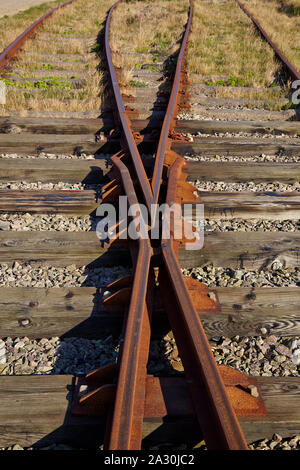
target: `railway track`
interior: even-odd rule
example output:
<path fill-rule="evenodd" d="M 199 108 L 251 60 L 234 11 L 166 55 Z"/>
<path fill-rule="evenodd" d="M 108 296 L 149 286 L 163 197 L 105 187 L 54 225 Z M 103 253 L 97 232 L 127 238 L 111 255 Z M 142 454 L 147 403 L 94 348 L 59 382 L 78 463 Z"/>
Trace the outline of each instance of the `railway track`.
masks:
<path fill-rule="evenodd" d="M 251 20 L 255 26 L 259 31 L 263 37 L 269 44 L 273 49 L 275 53 L 278 58 L 283 64 L 286 69 L 288 76 L 293 80 L 299 80 L 300 78 L 300 74 L 296 69 L 288 60 L 285 56 L 280 50 L 274 43 L 271 39 L 270 37 L 260 24 L 250 13 L 245 7 L 239 0 L 236 1 L 239 6 Z"/>
<path fill-rule="evenodd" d="M 13 266 L 12 279 L 18 286 L 1 287 L 0 295 L 6 308 L 2 314 L 1 336 L 41 338 L 51 335 L 97 337 L 122 329 L 117 361 L 74 379 L 67 409 L 62 401 L 71 376 L 1 377 L 3 399 L 8 406 L 0 414 L 4 445 L 12 445 L 17 425 L 25 431 L 20 444 L 44 446 L 52 442 L 78 442 L 92 448 L 104 433 L 104 449 L 136 449 L 175 434 L 179 422 L 195 446 L 203 437 L 209 449 L 247 449 L 247 443 L 269 435 L 274 430 L 288 437 L 299 433 L 298 391 L 299 377 L 252 377 L 225 365 L 217 365 L 208 339 L 224 335 L 298 336 L 300 331 L 297 313 L 299 302 L 298 288 L 257 288 L 250 286 L 215 289 L 182 274 L 182 269 L 193 270 L 210 263 L 215 267 L 252 271 L 275 270 L 278 265 L 290 271 L 288 277 L 297 276 L 299 264 L 299 237 L 297 231 L 230 233 L 223 230 L 205 233 L 205 247 L 197 251 L 185 249 L 187 238 L 175 239 L 175 220 L 169 220 L 170 238 L 164 236 L 162 221 L 151 227 L 144 212 L 135 227 L 138 234 L 135 240 L 122 240 L 122 219 L 117 222 L 117 240 L 101 244 L 94 232 L 59 232 L 55 221 L 47 236 L 41 231 L 3 230 L 0 234 L 1 262 Z M 237 185 L 250 179 L 263 186 L 276 180 L 284 188 L 296 187 L 299 177 L 299 124 L 282 119 L 284 112 L 268 113 L 269 120 L 254 121 L 255 110 L 243 111 L 249 120 L 203 120 L 177 119 L 178 112 L 189 113 L 186 67 L 186 48 L 193 15 L 193 4 L 191 0 L 179 54 L 170 58 L 176 66 L 174 74 L 163 73 L 163 86 L 157 87 L 162 71 L 142 69 L 133 78 L 155 84 L 154 91 L 133 97 L 120 90 L 121 71 L 114 66 L 111 38 L 111 20 L 122 2 L 116 2 L 109 11 L 103 31 L 109 93 L 100 120 L 91 109 L 71 116 L 65 109 L 44 110 L 45 101 L 52 99 L 50 91 L 39 109 L 29 109 L 25 119 L 16 108 L 0 119 L 2 157 L 0 161 L 1 190 L 0 211 L 6 214 L 6 227 L 10 229 L 9 214 L 20 213 L 19 227 L 26 226 L 26 214 L 61 214 L 65 217 L 94 214 L 100 203 L 117 205 L 119 196 L 127 195 L 129 206 L 144 204 L 149 217 L 152 204 L 190 204 L 195 212 L 196 204 L 204 204 L 205 217 L 217 222 L 221 219 L 266 219 L 292 222 L 299 219 L 299 195 L 297 191 L 224 192 L 198 191 L 188 181 L 197 182 L 196 187 L 214 180 Z M 87 266 L 105 273 L 105 268 L 129 263 L 132 271 L 96 291 L 90 287 L 52 289 L 51 281 L 39 287 L 25 287 L 22 266 Z M 24 61 L 8 62 L 4 51 L 2 73 L 6 82 L 26 84 L 34 97 L 41 92 L 35 83 L 57 84 L 57 79 L 68 83 L 70 107 L 89 84 L 84 74 L 76 74 L 71 66 L 62 77 L 54 69 L 52 77 L 38 79 L 38 70 L 32 70 L 33 77 L 20 75 Z M 147 372 L 151 339 L 158 329 L 171 329 L 178 349 L 177 366 L 185 375 L 165 377 Z M 217 114 L 222 101 L 202 93 L 211 93 L 204 84 L 192 85 L 191 94 L 210 112 Z M 51 416 L 47 422 L 39 420 L 40 411 L 28 424 L 27 416 L 32 412 L 31 399 L 38 390 L 45 391 L 36 398 L 39 412 L 47 402 Z M 20 394 L 22 404 L 30 396 L 17 424 L 8 424 L 19 410 L 13 391 Z M 261 163 L 259 156 L 253 164 L 253 155 L 272 154 L 279 156 Z M 50 33 L 42 30 L 34 40 L 47 41 Z M 140 234 L 158 227 L 159 238 Z M 87 158 L 87 154 L 101 155 L 114 152 L 112 158 Z M 283 391 L 285 399 L 283 408 L 275 398 Z M 88 186 L 86 190 L 72 188 L 81 181 Z M 61 182 L 69 184 L 72 191 L 61 190 Z M 24 53 L 16 43 L 9 51 Z M 73 158 L 56 158 L 57 154 L 72 154 Z M 59 61 L 72 58 L 62 51 Z M 15 180 L 24 182 L 17 189 L 13 188 Z M 87 37 L 81 43 L 91 48 Z M 166 208 L 162 220 L 168 220 Z M 296 110 L 287 115 L 297 117 Z M 229 113 L 220 107 L 219 113 Z M 26 48 L 28 58 L 32 52 Z"/>

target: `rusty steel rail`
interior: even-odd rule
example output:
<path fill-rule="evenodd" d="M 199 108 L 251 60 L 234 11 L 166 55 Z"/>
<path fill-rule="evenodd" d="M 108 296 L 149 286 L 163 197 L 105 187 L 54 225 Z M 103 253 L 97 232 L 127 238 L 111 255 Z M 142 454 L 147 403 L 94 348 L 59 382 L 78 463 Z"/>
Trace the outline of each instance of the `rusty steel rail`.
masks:
<path fill-rule="evenodd" d="M 191 299 L 178 263 L 174 247 L 174 239 L 162 240 L 162 254 L 164 261 L 164 277 L 162 281 L 161 293 L 168 316 L 183 363 L 198 420 L 204 433 L 207 445 L 213 448 L 228 449 L 246 449 L 247 445 L 232 405 L 229 399 L 220 373 L 218 369 L 202 324 Z M 168 191 L 166 200 L 167 206 L 172 206 L 176 202 L 176 187 L 180 174 L 180 159 L 177 159 L 171 167 L 168 184 Z M 176 296 L 166 296 L 166 292 L 172 292 Z"/>
<path fill-rule="evenodd" d="M 163 272 L 167 272 L 170 278 L 168 298 L 176 298 L 178 306 L 176 311 L 177 317 L 173 325 L 175 337 L 182 337 L 176 322 L 185 326 L 186 337 L 179 341 L 180 353 L 190 348 L 190 354 L 185 355 L 184 361 L 187 370 L 190 369 L 189 362 L 196 368 L 189 376 L 196 410 L 199 410 L 200 392 L 204 387 L 210 411 L 208 418 L 214 429 L 213 433 L 208 433 L 203 425 L 203 430 L 209 445 L 214 448 L 233 449 L 246 449 L 247 445 L 214 359 L 207 339 L 200 321 L 191 301 L 182 276 L 171 240 L 166 241 L 162 240 L 159 257 L 156 253 L 156 263 Z M 108 445 L 109 449 L 140 449 L 142 435 L 143 403 L 145 399 L 146 365 L 149 351 L 150 331 L 150 318 L 146 302 L 148 278 L 152 255 L 150 241 L 139 239 L 139 245 L 129 309 L 117 383 L 116 395 Z M 185 32 L 178 58 L 176 70 L 169 102 L 159 140 L 152 180 L 152 191 L 131 128 L 131 124 L 123 104 L 120 90 L 112 60 L 109 42 L 110 23 L 113 10 L 120 4 L 120 0 L 112 6 L 108 16 L 105 34 L 105 46 L 112 87 L 123 131 L 137 180 L 150 214 L 150 205 L 159 201 L 163 168 L 166 152 L 169 148 L 169 133 L 176 118 L 182 84 L 184 55 L 191 26 L 194 3 L 190 0 L 190 10 Z M 129 170 L 119 157 L 115 156 L 111 161 L 120 173 L 123 188 L 129 199 L 129 205 L 138 202 Z M 170 196 L 176 187 L 177 175 L 176 171 L 168 178 L 168 203 L 170 203 Z M 202 410 L 196 414 L 202 424 Z"/>
<path fill-rule="evenodd" d="M 123 332 L 117 365 L 101 368 L 76 381 L 76 389 L 83 383 L 90 389 L 85 396 L 75 395 L 72 409 L 74 414 L 102 415 L 105 408 L 108 413 L 106 429 L 105 448 L 112 450 L 135 450 L 141 448 L 143 419 L 165 416 L 170 408 L 174 410 L 164 399 L 163 383 L 146 374 L 149 354 L 152 312 L 158 300 L 163 305 L 173 331 L 185 372 L 185 386 L 192 404 L 192 415 L 198 422 L 208 447 L 212 449 L 247 449 L 247 444 L 237 418 L 236 409 L 243 415 L 251 412 L 264 413 L 263 404 L 242 390 L 249 378 L 232 376 L 232 369 L 221 372 L 216 363 L 193 300 L 179 266 L 177 258 L 178 243 L 184 244 L 184 238 L 179 242 L 174 240 L 174 217 L 169 223 L 171 238 L 165 240 L 163 230 L 159 241 L 151 238 L 149 229 L 153 227 L 140 210 L 139 226 L 134 218 L 139 239 L 127 241 L 131 253 L 134 275 L 119 280 L 107 287 L 111 294 L 104 300 L 106 307 L 111 303 L 115 307 L 120 303 L 124 316 Z M 152 176 L 148 177 L 135 138 L 130 120 L 124 107 L 115 69 L 113 65 L 109 41 L 112 13 L 122 0 L 118 0 L 109 11 L 105 32 L 105 46 L 108 68 L 117 111 L 116 123 L 121 125 L 123 148 L 110 159 L 113 165 L 110 176 L 111 181 L 106 188 L 108 195 L 113 188 L 118 188 L 114 203 L 122 192 L 127 195 L 129 206 L 145 202 L 150 220 L 153 215 L 152 204 L 164 203 L 168 206 L 188 200 L 195 201 L 194 188 L 185 182 L 186 175 L 182 171 L 185 164 L 184 159 L 170 150 L 172 130 L 177 116 L 178 107 L 185 91 L 184 68 L 185 54 L 193 13 L 193 0 L 190 0 L 190 9 L 185 32 L 180 49 L 169 102 L 160 135 L 155 158 L 152 163 Z M 197 299 L 201 312 L 218 311 L 218 302 L 210 299 L 208 288 L 197 282 Z M 183 407 L 179 414 L 188 411 Z"/>
<path fill-rule="evenodd" d="M 146 389 L 146 370 L 151 334 L 150 317 L 151 313 L 148 309 L 147 302 L 148 281 L 152 250 L 149 238 L 144 239 L 140 236 L 138 242 L 138 251 L 135 262 L 135 274 L 133 282 L 132 291 L 127 319 L 119 371 L 117 390 L 109 440 L 109 450 L 130 449 L 138 449 L 142 439 L 142 430 Z M 123 186 L 130 206 L 138 203 L 132 180 L 128 169 L 118 156 L 113 156 L 112 162 L 120 172 Z"/>
<path fill-rule="evenodd" d="M 184 55 L 191 26 L 193 13 L 193 1 L 190 0 L 190 8 L 188 21 L 178 57 L 174 80 L 168 105 L 160 135 L 154 168 L 152 181 L 153 195 L 153 202 L 155 205 L 158 201 L 161 184 L 161 179 L 165 154 L 165 153 L 168 148 L 168 140 L 171 127 L 174 127 L 175 120 L 177 116 L 178 106 L 180 96 L 180 92 L 182 88 L 182 79 Z"/>
<path fill-rule="evenodd" d="M 118 112 L 117 118 L 121 123 L 124 135 L 134 166 L 140 187 L 142 191 L 148 210 L 151 211 L 152 193 L 151 187 L 146 174 L 145 169 L 143 164 L 132 132 L 130 119 L 129 119 L 124 106 L 116 74 L 115 68 L 113 64 L 109 41 L 110 25 L 112 14 L 114 10 L 123 0 L 118 0 L 110 9 L 107 20 L 105 30 L 105 49 L 110 79 Z"/>
<path fill-rule="evenodd" d="M 19 36 L 1 53 L 0 58 L 0 71 L 4 69 L 7 64 L 15 55 L 19 51 L 23 45 L 44 22 L 46 20 L 55 12 L 60 9 L 72 3 L 75 0 L 68 0 L 68 1 L 56 7 L 47 13 L 37 20 L 29 27 Z"/>
<path fill-rule="evenodd" d="M 260 32 L 263 37 L 273 49 L 277 57 L 281 60 L 285 67 L 288 72 L 288 73 L 293 80 L 300 80 L 300 74 L 295 68 L 288 60 L 285 56 L 271 39 L 270 37 L 262 27 L 260 24 L 245 7 L 239 0 L 236 0 L 236 1 L 238 5 L 242 10 L 251 20 L 256 27 Z"/>

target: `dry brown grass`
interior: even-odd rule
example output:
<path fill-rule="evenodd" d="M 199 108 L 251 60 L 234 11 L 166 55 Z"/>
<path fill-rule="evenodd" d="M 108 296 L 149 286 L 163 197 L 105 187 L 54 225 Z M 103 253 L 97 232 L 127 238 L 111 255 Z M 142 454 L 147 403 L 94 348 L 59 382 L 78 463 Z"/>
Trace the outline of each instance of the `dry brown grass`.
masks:
<path fill-rule="evenodd" d="M 275 88 L 271 87 L 267 89 L 263 88 L 261 89 L 257 88 L 253 88 L 233 87 L 223 86 L 225 87 L 216 87 L 216 97 L 229 98 L 235 98 L 237 99 L 242 98 L 250 100 L 267 100 L 278 99 L 282 97 L 282 91 L 277 87 Z"/>
<path fill-rule="evenodd" d="M 146 63 L 153 63 L 172 54 L 179 48 L 179 44 L 188 16 L 189 3 L 188 0 L 134 0 L 120 4 L 115 11 L 112 18 L 111 29 L 111 43 L 113 54 L 113 61 L 116 66 L 131 70 L 138 69 L 145 61 L 145 56 L 147 59 Z M 129 53 L 124 56 L 124 52 Z"/>
<path fill-rule="evenodd" d="M 242 2 L 249 11 L 259 22 L 274 42 L 299 72 L 300 72 L 300 0 L 242 0 Z"/>
<path fill-rule="evenodd" d="M 91 52 L 91 48 L 96 44 L 98 35 L 106 18 L 107 12 L 114 2 L 113 0 L 102 0 L 99 4 L 99 0 L 77 0 L 72 5 L 56 12 L 34 38 L 26 43 L 24 49 L 27 53 L 20 54 L 16 63 L 17 68 L 29 71 L 31 66 L 36 71 L 40 63 L 41 70 L 45 70 L 44 77 L 51 77 L 51 70 L 62 70 L 61 77 L 68 81 L 63 74 L 63 70 L 73 70 L 76 77 L 76 70 L 86 70 L 85 79 L 87 84 L 81 89 L 75 90 L 71 88 L 52 86 L 42 91 L 27 89 L 23 91 L 8 87 L 6 110 L 18 110 L 22 109 L 48 111 L 85 111 L 101 108 L 101 100 L 100 96 L 103 90 L 102 84 L 103 74 L 96 70 L 100 60 L 95 52 Z M 42 54 L 49 54 L 53 55 L 55 63 L 50 70 L 47 70 L 48 61 L 43 69 L 44 60 Z M 59 59 L 63 53 L 72 55 L 66 62 Z M 98 12 L 92 15 L 91 12 Z M 51 58 L 48 59 L 51 65 Z"/>
<path fill-rule="evenodd" d="M 40 33 L 36 39 L 28 40 L 24 46 L 24 51 L 29 51 L 34 53 L 47 54 L 51 54 L 55 55 L 60 54 L 73 54 L 78 55 L 85 54 L 92 46 L 94 41 L 92 37 L 88 45 L 84 42 L 79 39 L 73 38 L 62 39 L 58 37 L 51 41 L 47 36 L 45 39 L 43 33 Z"/>
<path fill-rule="evenodd" d="M 247 105 L 248 108 L 256 108 L 257 106 L 255 103 L 251 104 L 251 101 L 259 100 L 261 102 L 260 106 L 266 109 L 271 110 L 278 111 L 282 109 L 282 107 L 288 104 L 289 89 L 288 85 L 284 88 L 275 87 L 263 88 L 257 88 L 235 87 L 226 86 L 216 87 L 216 92 L 215 96 L 218 98 L 231 98 L 244 100 L 248 100 L 250 101 Z"/>
<path fill-rule="evenodd" d="M 234 0 L 229 0 L 223 4 L 211 1 L 194 0 L 195 6 L 192 31 L 189 43 L 188 54 L 188 62 L 189 72 L 205 76 L 232 76 L 239 79 L 238 84 L 254 87 L 267 87 L 271 85 L 278 67 L 272 50 L 260 37 L 254 28 L 250 20 L 237 5 Z"/>
<path fill-rule="evenodd" d="M 44 31 L 52 34 L 56 34 L 60 37 L 89 38 L 94 38 L 96 40 L 97 35 L 103 24 L 106 19 L 109 8 L 115 3 L 113 0 L 76 0 L 73 4 L 59 11 L 45 24 Z"/>
<path fill-rule="evenodd" d="M 50 70 L 73 72 L 76 67 L 76 71 L 95 70 L 99 62 L 99 59 L 90 54 L 87 54 L 80 56 L 80 59 L 75 59 L 69 58 L 67 59 L 57 60 L 54 64 L 51 60 L 51 65 L 48 58 L 42 60 L 40 54 L 29 55 L 23 56 L 25 55 L 20 56 L 19 60 L 15 62 L 14 66 L 19 69 L 27 70 L 28 71 L 27 75 L 28 77 L 31 71 L 31 76 L 34 76 L 34 70 L 45 70 L 46 73 L 51 73 Z M 50 64 L 51 68 L 48 68 Z"/>
<path fill-rule="evenodd" d="M 8 86 L 7 89 L 7 98 L 5 106 L 5 110 L 18 110 L 22 109 L 37 110 L 48 110 L 59 111 L 69 109 L 71 102 L 71 107 L 70 111 L 76 111 L 76 106 L 78 111 L 82 111 L 101 108 L 102 100 L 99 91 L 101 88 L 100 80 L 102 75 L 94 71 L 92 72 L 88 71 L 85 77 L 87 84 L 82 89 L 64 88 L 52 86 L 44 90 L 36 89 L 18 89 Z M 68 83 L 68 78 L 64 80 Z M 49 74 L 45 73 L 46 78 Z"/>
<path fill-rule="evenodd" d="M 29 9 L 12 16 L 0 18 L 0 50 L 2 50 L 6 47 L 19 35 L 37 19 L 42 16 L 47 12 L 62 2 L 61 0 L 55 0 L 50 2 L 46 2 L 38 6 Z"/>
<path fill-rule="evenodd" d="M 101 98 L 72 99 L 62 100 L 58 98 L 42 98 L 44 99 L 27 98 L 22 94 L 16 92 L 12 93 L 9 93 L 7 99 L 7 104 L 10 110 L 23 110 L 25 117 L 27 111 L 48 111 L 79 112 L 83 112 L 93 110 L 97 110 L 101 108 Z M 6 106 L 5 109 L 1 106 L 0 111 L 0 115 L 7 115 Z"/>

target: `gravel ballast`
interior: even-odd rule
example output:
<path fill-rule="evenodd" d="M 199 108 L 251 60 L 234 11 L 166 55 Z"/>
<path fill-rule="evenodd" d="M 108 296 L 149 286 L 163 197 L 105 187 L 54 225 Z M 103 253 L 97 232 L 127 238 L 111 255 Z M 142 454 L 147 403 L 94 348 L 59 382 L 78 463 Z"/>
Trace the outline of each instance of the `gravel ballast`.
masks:
<path fill-rule="evenodd" d="M 76 190 L 92 190 L 101 191 L 102 185 L 98 185 L 94 184 L 89 185 L 80 183 L 73 184 L 64 182 L 53 183 L 31 182 L 21 181 L 19 182 L 14 182 L 0 183 L 0 189 L 2 190 L 6 189 L 11 190 L 29 190 L 27 191 L 36 190 L 71 190 L 69 191 Z"/>
<path fill-rule="evenodd" d="M 286 437 L 284 438 L 275 432 L 271 439 L 266 439 L 260 440 L 249 444 L 249 450 L 300 450 L 300 434 L 292 437 Z M 183 443 L 179 445 L 175 445 L 170 443 L 163 443 L 156 446 L 152 446 L 147 450 L 176 450 L 188 450 L 189 448 L 187 444 Z M 39 448 L 39 450 L 86 450 L 84 449 L 76 448 L 66 444 L 58 443 L 54 443 L 49 446 Z M 7 448 L 0 448 L 0 450 L 19 450 L 17 451 L 26 450 L 38 450 L 35 448 L 24 448 L 18 444 L 15 444 Z M 206 446 L 204 441 L 202 441 L 197 448 L 200 450 L 207 450 Z"/>
<path fill-rule="evenodd" d="M 257 441 L 249 445 L 249 450 L 300 450 L 300 435 L 295 435 L 297 436 L 283 438 L 280 434 L 275 433 L 272 437 L 272 439 L 265 439 Z"/>
<path fill-rule="evenodd" d="M 46 374 L 73 374 L 78 375 L 88 373 L 95 369 L 116 361 L 118 346 L 118 342 L 110 336 L 103 340 L 89 340 L 82 338 L 67 338 L 61 341 L 58 337 L 48 338 L 44 338 L 37 340 L 31 340 L 26 337 L 22 338 L 6 338 L 5 342 L 6 362 L 0 365 L 0 370 L 2 375 L 26 375 L 33 374 L 37 375 Z"/>
<path fill-rule="evenodd" d="M 190 113 L 180 112 L 177 116 L 177 120 L 187 120 L 210 121 L 242 121 L 246 120 L 253 121 L 276 121 L 279 119 L 292 120 L 297 116 L 297 111 L 291 109 L 283 111 L 269 111 L 265 109 L 261 109 L 257 108 L 251 109 L 244 106 L 211 106 L 197 105 L 193 103 Z M 194 106 L 194 112 L 192 111 Z"/>
<path fill-rule="evenodd" d="M 275 261 L 271 266 L 271 270 L 250 271 L 243 269 L 237 269 L 217 267 L 210 265 L 189 269 L 182 269 L 183 275 L 192 277 L 209 286 L 214 287 L 294 287 L 299 286 L 300 282 L 299 280 L 300 268 L 286 268 L 278 267 L 279 263 Z"/>
<path fill-rule="evenodd" d="M 248 162 L 265 163 L 269 162 L 282 163 L 296 163 L 300 161 L 300 156 L 292 155 L 288 156 L 283 154 L 271 155 L 261 154 L 248 156 L 242 155 L 235 156 L 225 155 L 219 155 L 211 156 L 199 155 L 195 153 L 185 153 L 184 158 L 188 161 L 195 161 L 218 162 Z"/>
<path fill-rule="evenodd" d="M 236 336 L 232 338 L 223 337 L 212 339 L 210 343 L 217 364 L 229 366 L 235 369 L 252 376 L 299 376 L 300 366 L 300 337 L 282 337 L 261 335 L 254 337 L 242 337 Z M 162 340 L 156 340 L 152 342 L 149 360 L 148 370 L 152 373 L 161 374 L 167 373 L 173 375 L 184 370 L 175 342 L 173 333 L 169 332 Z"/>
<path fill-rule="evenodd" d="M 64 267 L 33 265 L 29 263 L 21 264 L 16 262 L 11 266 L 4 263 L 0 264 L 0 287 L 80 287 L 78 286 L 104 287 L 109 283 L 123 276 L 130 274 L 130 269 L 125 267 L 103 267 L 89 268 L 84 266 L 78 267 L 74 265 Z M 237 287 L 294 287 L 299 286 L 299 268 L 282 268 L 279 262 L 274 262 L 271 266 L 271 270 L 252 271 L 248 271 L 244 269 L 237 269 L 214 267 L 210 265 L 189 269 L 181 269 L 184 275 L 193 277 L 206 284 L 212 287 L 224 287 L 228 286 Z"/>
<path fill-rule="evenodd" d="M 15 231 L 66 231 L 70 232 L 79 231 L 95 231 L 100 218 L 89 216 L 69 217 L 56 214 L 8 213 L 0 214 L 0 230 L 4 231 L 8 230 Z M 275 231 L 294 232 L 300 230 L 300 221 L 286 220 L 281 221 L 275 220 L 253 219 L 243 219 L 239 218 L 233 219 L 222 219 L 216 220 L 206 218 L 204 226 L 205 231 Z"/>
<path fill-rule="evenodd" d="M 24 159 L 24 158 L 29 159 L 38 158 L 38 159 L 42 158 L 49 159 L 72 159 L 76 160 L 77 159 L 94 160 L 96 155 L 92 154 L 79 153 L 77 154 L 61 154 L 53 153 L 55 154 L 50 153 L 40 152 L 41 153 L 34 154 L 4 153 L 0 154 L 0 158 L 8 158 L 15 159 L 19 158 Z M 103 159 L 103 160 L 108 159 L 112 155 L 108 154 L 97 154 L 97 157 Z"/>
<path fill-rule="evenodd" d="M 67 217 L 60 214 L 33 214 L 27 213 L 23 214 L 19 213 L 8 213 L 0 215 L 0 230 L 23 231 L 88 231 L 95 230 L 99 219 L 88 216 L 71 217 Z"/>
<path fill-rule="evenodd" d="M 1 375 L 56 374 L 71 374 L 80 375 L 116 361 L 119 345 L 119 339 L 109 336 L 105 339 L 97 340 L 90 340 L 82 338 L 67 338 L 62 340 L 57 337 L 37 339 L 21 338 L 6 338 L 0 341 L 0 350 L 1 356 L 0 371 Z M 211 341 L 211 348 L 217 363 L 230 366 L 249 375 L 256 376 L 299 376 L 300 362 L 300 337 L 289 338 L 272 336 L 242 337 L 236 336 L 232 338 L 222 337 Z M 184 370 L 172 332 L 169 332 L 162 340 L 151 340 L 148 373 L 162 375 L 176 375 Z"/>
<path fill-rule="evenodd" d="M 197 132 L 193 132 L 189 133 L 181 133 L 181 135 L 189 138 L 200 137 L 204 138 L 205 137 L 210 138 L 214 138 L 213 137 L 222 139 L 225 138 L 239 138 L 260 139 L 258 140 L 267 139 L 271 139 L 280 140 L 285 139 L 288 141 L 292 139 L 296 140 L 296 142 L 300 140 L 300 135 L 298 134 L 293 135 L 289 134 L 282 133 L 278 134 L 267 133 L 257 132 L 252 133 L 242 132 L 218 132 L 206 133 L 198 131 Z"/>
<path fill-rule="evenodd" d="M 44 266 L 33 266 L 28 263 L 21 264 L 15 261 L 11 267 L 6 264 L 0 264 L 0 287 L 77 287 L 81 286 L 86 287 L 104 287 L 108 284 L 131 273 L 128 268 L 118 266 L 114 267 L 103 267 L 89 268 L 84 266 L 78 267 L 71 265 L 66 267 Z"/>
<path fill-rule="evenodd" d="M 300 183 L 298 182 L 291 184 L 284 183 L 275 181 L 271 183 L 256 183 L 252 181 L 242 182 L 234 182 L 212 181 L 206 181 L 196 180 L 192 183 L 198 191 L 235 192 L 240 192 L 244 191 L 257 192 L 271 192 L 300 191 Z"/>
<path fill-rule="evenodd" d="M 26 338 L 8 338 L 0 341 L 0 348 L 4 354 L 4 359 L 0 365 L 0 375 L 19 375 L 34 374 L 38 375 L 61 374 L 83 374 L 102 366 L 116 362 L 120 342 L 110 336 L 103 340 L 89 340 L 77 338 L 70 338 L 62 340 L 56 337 L 47 339 L 33 340 Z M 218 364 L 230 365 L 236 369 L 251 375 L 270 376 L 299 376 L 300 352 L 300 337 L 290 338 L 281 338 L 273 336 L 261 336 L 254 338 L 241 338 L 237 336 L 232 339 L 224 337 L 211 342 L 212 350 Z M 179 375 L 183 369 L 173 335 L 170 331 L 162 340 L 151 341 L 148 373 L 159 375 Z M 295 450 L 300 448 L 300 436 L 287 437 L 283 439 L 279 434 L 274 434 L 272 439 L 264 439 L 248 445 L 250 450 Z M 169 443 L 158 445 L 157 448 L 188 449 L 187 443 L 179 446 Z M 73 448 L 68 445 L 58 443 L 44 449 L 49 450 L 66 450 Z M 24 450 L 18 443 L 5 450 Z M 201 450 L 207 449 L 202 441 Z"/>
<path fill-rule="evenodd" d="M 278 231 L 285 232 L 295 232 L 300 230 L 300 222 L 293 220 L 280 220 L 248 219 L 249 220 L 238 218 L 234 219 L 221 219 L 217 220 L 209 219 L 205 219 L 204 227 L 205 231 L 215 231 L 219 232 L 236 231 L 244 232 L 257 231 L 274 232 Z"/>
<path fill-rule="evenodd" d="M 95 369 L 116 361 L 119 345 L 119 340 L 109 336 L 104 339 L 90 340 L 82 338 L 67 338 L 63 340 L 56 337 L 39 339 L 19 338 L 6 338 L 0 341 L 0 371 L 1 375 L 56 374 L 73 374 L 78 375 L 87 373 Z M 242 337 L 236 336 L 232 338 L 222 337 L 211 341 L 211 348 L 217 363 L 226 365 L 252 376 L 271 376 L 282 377 L 291 376 L 298 377 L 300 366 L 300 337 L 289 338 L 272 336 Z M 172 332 L 169 332 L 162 340 L 151 340 L 148 373 L 162 375 L 166 374 L 176 375 L 184 370 Z"/>
<path fill-rule="evenodd" d="M 259 336 L 257 337 L 241 337 L 237 336 L 231 339 L 223 337 L 212 344 L 212 350 L 217 363 L 233 367 L 233 368 L 252 376 L 299 376 L 299 367 L 300 363 L 299 348 L 300 342 L 299 338 L 277 337 L 273 335 L 266 337 Z"/>
<path fill-rule="evenodd" d="M 256 155 L 240 155 L 236 156 L 226 155 L 205 156 L 201 155 L 197 155 L 197 153 L 187 153 L 183 156 L 186 160 L 197 161 L 212 161 L 225 162 L 229 161 L 236 162 L 260 162 L 264 163 L 268 162 L 287 163 L 300 162 L 300 156 L 292 155 L 286 155 L 283 153 L 268 155 L 263 153 Z M 52 160 L 66 159 L 77 160 L 75 159 L 90 160 L 95 160 L 95 155 L 88 155 L 84 154 L 80 155 L 68 154 L 41 154 L 31 155 L 9 154 L 0 154 L 0 158 L 7 159 L 36 159 L 54 159 Z M 111 154 L 99 154 L 97 157 L 109 162 Z"/>

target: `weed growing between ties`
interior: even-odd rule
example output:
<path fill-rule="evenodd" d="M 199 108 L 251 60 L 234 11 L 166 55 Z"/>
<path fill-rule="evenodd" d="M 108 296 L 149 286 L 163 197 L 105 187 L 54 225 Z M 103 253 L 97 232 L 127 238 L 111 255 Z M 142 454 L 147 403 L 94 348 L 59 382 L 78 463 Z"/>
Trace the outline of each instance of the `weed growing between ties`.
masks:
<path fill-rule="evenodd" d="M 71 85 L 70 83 L 63 79 L 54 77 L 46 77 L 33 83 L 29 81 L 21 82 L 16 81 L 12 82 L 8 79 L 2 78 L 0 80 L 5 83 L 5 85 L 15 88 L 24 89 L 48 89 L 52 87 L 64 89 L 69 89 Z"/>
<path fill-rule="evenodd" d="M 266 42 L 262 40 L 249 19 L 241 10 L 234 0 L 228 0 L 224 5 L 213 1 L 204 3 L 200 0 L 194 0 L 195 7 L 192 31 L 188 48 L 188 65 L 192 80 L 195 73 L 208 78 L 208 82 L 212 82 L 211 78 L 227 77 L 216 85 L 240 86 L 245 87 L 268 87 L 273 84 L 275 75 L 279 68 L 272 50 Z"/>
<path fill-rule="evenodd" d="M 178 50 L 186 22 L 188 18 L 189 6 L 189 0 L 158 0 L 154 2 L 150 0 L 133 0 L 129 2 L 124 2 L 117 7 L 112 18 L 111 29 L 111 42 L 113 54 L 113 61 L 115 66 L 131 71 L 143 69 L 148 70 L 153 72 L 157 71 L 157 64 L 162 64 L 167 58 Z M 120 80 L 122 85 L 128 85 L 132 78 L 122 76 Z M 136 83 L 132 87 L 144 86 Z"/>
<path fill-rule="evenodd" d="M 100 109 L 102 104 L 103 80 L 103 74 L 98 69 L 99 62 L 98 51 L 92 48 L 97 42 L 97 37 L 102 29 L 109 9 L 115 0 L 104 0 L 100 2 L 96 0 L 76 0 L 74 3 L 54 13 L 52 17 L 47 20 L 34 37 L 26 42 L 23 48 L 23 52 L 17 56 L 17 60 L 13 64 L 16 68 L 15 73 L 13 68 L 6 73 L 4 80 L 7 86 L 7 99 L 5 109 L 0 110 L 1 114 L 9 110 L 58 111 L 65 111 L 67 106 L 69 112 L 82 112 Z M 44 10 L 40 9 L 31 9 L 30 15 L 15 15 L 11 20 L 5 19 L 5 25 L 13 31 L 13 41 L 18 33 L 16 24 L 20 25 L 21 33 L 24 29 L 24 18 L 28 18 L 28 26 L 35 20 L 58 3 L 63 3 L 59 0 L 56 2 L 48 3 L 43 6 Z M 64 75 L 64 71 L 75 71 L 69 78 L 76 78 L 76 72 L 86 71 L 84 77 L 86 84 L 81 88 L 75 89 L 70 82 Z M 50 71 L 43 76 L 33 80 L 36 71 Z M 10 73 L 21 78 L 14 80 L 10 79 Z M 98 15 L 91 15 L 91 11 L 95 11 Z M 4 37 L 1 31 L 0 39 Z M 16 23 L 16 18 L 21 21 Z M 5 41 L 9 42 L 6 37 Z"/>

